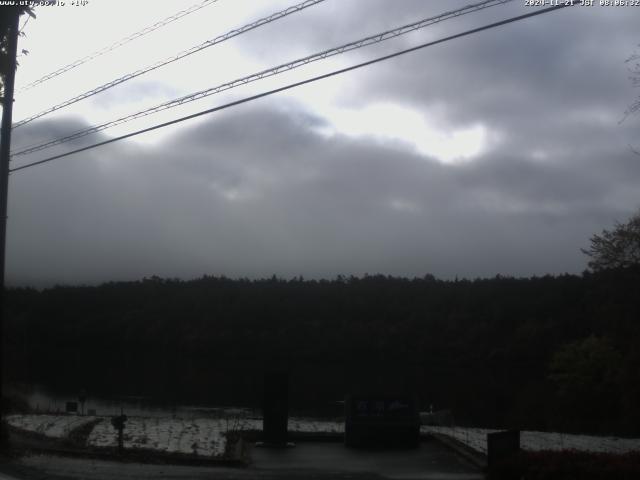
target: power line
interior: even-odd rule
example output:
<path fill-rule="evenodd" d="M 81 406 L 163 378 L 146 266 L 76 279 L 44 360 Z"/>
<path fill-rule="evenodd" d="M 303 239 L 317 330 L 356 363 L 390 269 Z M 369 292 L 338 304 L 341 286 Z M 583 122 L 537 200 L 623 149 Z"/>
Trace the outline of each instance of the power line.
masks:
<path fill-rule="evenodd" d="M 68 152 L 50 157 L 18 167 L 12 168 L 9 172 L 14 172 L 42 164 L 91 149 L 172 125 L 201 116 L 219 111 L 307 84 L 341 74 L 384 61 L 415 51 L 442 43 L 529 18 L 565 8 L 573 5 L 568 3 L 538 10 L 479 27 L 422 44 L 348 67 L 317 76 L 235 101 L 219 106 L 133 132 Z"/>
<path fill-rule="evenodd" d="M 145 28 L 127 36 L 105 47 L 47 74 L 40 78 L 22 87 L 18 91 L 19 93 L 23 92 L 71 70 L 96 58 L 112 51 L 132 41 L 150 33 L 179 19 L 217 2 L 219 0 L 203 0 L 202 2 L 180 11 L 172 15 Z"/>
<path fill-rule="evenodd" d="M 514 0 L 484 0 L 484 1 L 431 17 L 354 41 L 265 70 L 213 87 L 175 99 L 135 113 L 101 124 L 77 131 L 69 135 L 43 143 L 29 146 L 13 154 L 14 156 L 25 155 L 64 143 L 140 118 L 171 108 L 197 100 L 265 78 L 295 69 L 316 61 L 391 39 L 396 37 L 437 23 L 481 10 L 513 1 Z"/>
<path fill-rule="evenodd" d="M 83 93 L 22 120 L 15 123 L 12 128 L 17 128 L 43 116 L 85 99 L 149 72 L 177 61 L 202 50 L 210 47 L 287 16 L 298 12 L 312 6 L 325 1 L 326 0 L 307 0 L 233 30 L 207 41 L 183 51 L 173 56 L 157 62 L 153 64 L 113 80 Z"/>

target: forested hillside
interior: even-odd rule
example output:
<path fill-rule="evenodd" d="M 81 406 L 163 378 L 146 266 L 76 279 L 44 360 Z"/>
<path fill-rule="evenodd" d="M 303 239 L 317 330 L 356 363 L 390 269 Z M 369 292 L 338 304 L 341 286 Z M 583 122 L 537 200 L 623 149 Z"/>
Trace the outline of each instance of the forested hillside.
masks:
<path fill-rule="evenodd" d="M 571 275 L 522 279 L 498 277 L 484 280 L 439 281 L 431 277 L 408 279 L 374 276 L 317 281 L 299 279 L 235 280 L 207 276 L 193 281 L 166 280 L 154 277 L 137 282 L 111 283 L 95 287 L 58 287 L 41 291 L 22 289 L 9 290 L 6 332 L 7 377 L 11 382 L 42 384 L 61 391 L 74 392 L 84 388 L 94 395 L 146 395 L 170 402 L 204 402 L 259 406 L 264 372 L 271 368 L 286 368 L 291 374 L 291 408 L 321 411 L 350 391 L 417 392 L 423 406 L 452 409 L 457 422 L 482 426 L 634 434 L 640 431 L 640 268 Z"/>

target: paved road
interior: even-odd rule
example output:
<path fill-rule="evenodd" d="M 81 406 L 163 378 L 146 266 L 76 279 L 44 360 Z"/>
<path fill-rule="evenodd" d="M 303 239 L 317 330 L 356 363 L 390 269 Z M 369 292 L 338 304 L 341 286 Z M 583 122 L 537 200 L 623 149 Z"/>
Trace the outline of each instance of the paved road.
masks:
<path fill-rule="evenodd" d="M 419 449 L 404 451 L 367 451 L 346 449 L 341 443 L 300 443 L 294 448 L 283 450 L 262 449 L 254 448 L 251 453 L 252 463 L 248 468 L 234 468 L 158 465 L 67 458 L 38 455 L 24 458 L 0 467 L 0 471 L 5 471 L 17 480 L 36 480 L 89 479 L 93 480 L 140 479 L 179 480 L 183 479 L 244 480 L 256 479 L 271 480 L 309 479 L 314 480 L 337 479 L 366 480 L 395 479 L 454 480 L 482 480 L 483 475 L 451 451 L 435 442 L 423 442 Z"/>
<path fill-rule="evenodd" d="M 16 477 L 15 477 L 1 473 L 0 474 L 0 480 L 17 480 Z"/>
<path fill-rule="evenodd" d="M 295 448 L 284 450 L 269 450 L 254 448 L 251 453 L 255 467 L 265 471 L 317 471 L 323 473 L 339 472 L 355 474 L 364 472 L 392 479 L 480 479 L 484 477 L 475 469 L 453 452 L 434 441 L 422 442 L 418 449 L 404 450 L 380 450 L 376 451 L 366 450 L 347 449 L 340 443 L 300 443 Z"/>

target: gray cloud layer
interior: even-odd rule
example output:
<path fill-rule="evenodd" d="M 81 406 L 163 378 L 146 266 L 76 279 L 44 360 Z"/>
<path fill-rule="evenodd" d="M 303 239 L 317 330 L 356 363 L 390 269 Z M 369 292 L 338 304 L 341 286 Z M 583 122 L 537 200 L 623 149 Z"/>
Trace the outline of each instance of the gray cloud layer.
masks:
<path fill-rule="evenodd" d="M 168 138 L 160 147 L 143 147 L 124 142 L 11 175 L 7 279 L 14 284 L 74 283 L 137 278 L 147 275 L 194 277 L 205 273 L 255 277 L 271 275 L 317 277 L 381 272 L 395 275 L 480 276 L 500 274 L 523 275 L 582 271 L 587 264 L 579 249 L 588 245 L 588 236 L 625 218 L 640 205 L 640 158 L 627 147 L 637 139 L 637 118 L 617 124 L 632 96 L 622 62 L 634 49 L 636 9 L 623 14 L 604 8 L 592 11 L 577 9 L 451 44 L 354 74 L 345 80 L 343 104 L 356 106 L 383 99 L 436 115 L 438 123 L 449 128 L 481 124 L 501 139 L 494 147 L 472 162 L 447 166 L 399 145 L 343 136 L 326 137 L 317 132 L 325 120 L 295 102 L 274 98 L 224 112 Z M 345 14 L 342 21 L 328 12 L 314 16 L 316 28 L 300 33 L 310 52 L 327 39 L 340 38 L 354 17 Z M 16 137 L 21 144 L 79 128 L 73 121 L 42 121 Z M 388 2 L 372 2 L 365 26 L 378 27 L 384 23 Z M 409 20 L 420 16 L 423 2 L 404 2 L 395 19 Z M 286 50 L 286 38 L 274 36 L 272 46 Z M 245 48 L 249 51 L 257 45 L 247 40 Z M 472 22 L 468 19 L 456 24 L 461 28 Z M 537 158 L 534 152 L 545 152 L 546 158 Z"/>

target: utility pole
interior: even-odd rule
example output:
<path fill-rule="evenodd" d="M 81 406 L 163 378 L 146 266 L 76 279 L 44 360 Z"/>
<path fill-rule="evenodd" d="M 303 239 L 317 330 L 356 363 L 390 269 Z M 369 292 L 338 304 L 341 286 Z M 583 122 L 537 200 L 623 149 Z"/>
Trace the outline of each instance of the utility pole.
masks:
<path fill-rule="evenodd" d="M 2 121 L 0 129 L 0 451 L 5 450 L 8 432 L 4 431 L 3 399 L 4 339 L 5 301 L 5 262 L 8 185 L 13 103 L 17 48 L 19 29 L 19 22 L 20 10 L 15 7 L 4 7 L 2 14 L 8 16 L 9 22 L 9 27 L 7 31 L 7 69 L 4 73 L 4 94 L 2 100 L 3 109 L 2 114 Z"/>

